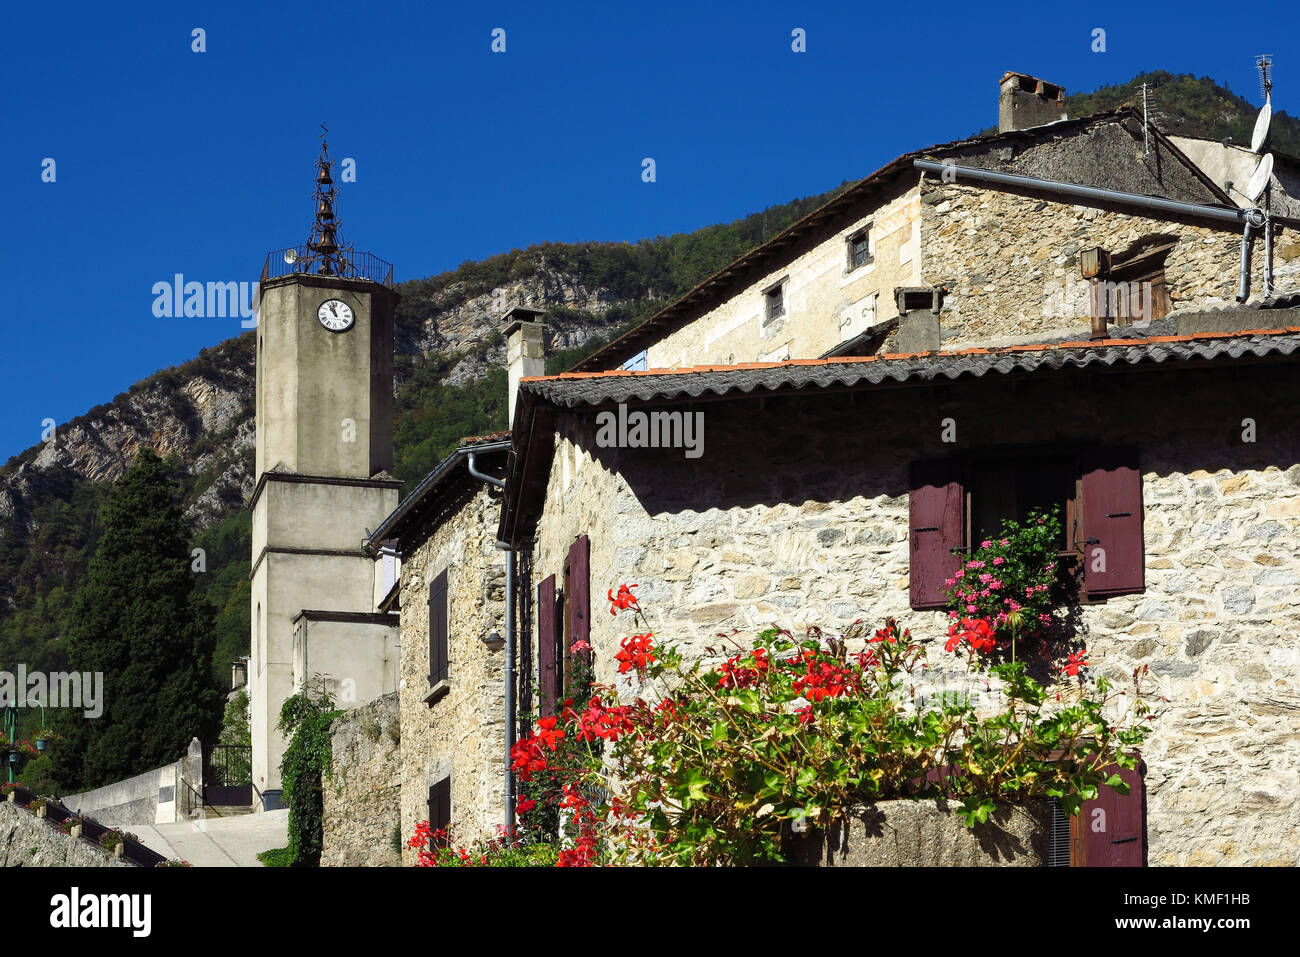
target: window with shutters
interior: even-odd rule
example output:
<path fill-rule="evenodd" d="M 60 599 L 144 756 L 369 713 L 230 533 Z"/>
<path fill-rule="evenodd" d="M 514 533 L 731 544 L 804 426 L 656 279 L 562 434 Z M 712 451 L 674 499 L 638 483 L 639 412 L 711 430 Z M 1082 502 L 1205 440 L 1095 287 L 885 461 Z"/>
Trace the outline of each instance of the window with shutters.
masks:
<path fill-rule="evenodd" d="M 451 824 L 451 779 L 449 775 L 429 787 L 427 809 L 431 833 L 430 847 L 448 846 L 449 842 L 448 832 Z"/>
<path fill-rule="evenodd" d="M 1058 568 L 1064 581 L 1077 583 L 1080 601 L 1095 601 L 1113 595 L 1141 592 L 1144 588 L 1144 559 L 1141 476 L 1134 448 L 1105 448 L 1082 451 L 1038 454 L 1015 451 L 912 463 L 909 491 L 910 605 L 915 609 L 938 609 L 946 606 L 945 582 L 960 565 L 960 553 L 999 533 L 1003 519 L 1025 520 L 1031 511 L 1059 507 L 1062 521 Z"/>
<path fill-rule="evenodd" d="M 870 242 L 869 227 L 865 227 L 847 238 L 846 244 L 847 263 L 845 273 L 850 273 L 872 262 L 873 258 L 870 252 Z"/>
<path fill-rule="evenodd" d="M 571 546 L 565 568 L 565 631 L 563 649 L 566 662 L 564 687 L 567 695 L 582 696 L 588 690 L 591 680 L 592 652 L 590 646 L 590 545 L 588 536 L 584 534 L 577 537 Z M 580 681 L 584 686 L 578 687 Z"/>
<path fill-rule="evenodd" d="M 428 652 L 429 662 L 428 683 L 430 689 L 425 701 L 431 705 L 449 691 L 449 642 L 448 573 L 445 569 L 430 582 L 428 602 Z"/>
<path fill-rule="evenodd" d="M 563 657 L 560 648 L 563 639 L 562 608 L 561 598 L 557 591 L 556 575 L 549 575 L 538 584 L 536 617 L 537 623 L 539 712 L 543 717 L 554 715 L 563 679 L 562 669 Z"/>

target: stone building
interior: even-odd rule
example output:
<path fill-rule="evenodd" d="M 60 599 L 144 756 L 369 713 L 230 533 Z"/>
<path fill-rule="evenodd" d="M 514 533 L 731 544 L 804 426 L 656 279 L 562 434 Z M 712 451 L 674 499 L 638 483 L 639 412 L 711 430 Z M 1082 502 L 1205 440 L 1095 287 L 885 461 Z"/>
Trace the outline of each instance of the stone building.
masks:
<path fill-rule="evenodd" d="M 1061 118 L 1059 88 L 1016 73 L 1003 78 L 999 133 L 905 153 L 563 375 L 543 376 L 539 317 L 516 314 L 509 329 L 511 434 L 464 443 L 370 537 L 367 554 L 394 540 L 402 559 L 398 590 L 370 613 L 401 609 L 401 834 L 428 817 L 470 840 L 511 819 L 514 796 L 505 754 L 526 713 L 551 710 L 573 665 L 573 642 L 590 641 L 597 680 L 611 682 L 620 621 L 592 611 L 591 595 L 633 581 L 659 636 L 703 655 L 709 635 L 771 623 L 833 629 L 895 615 L 921 637 L 943 634 L 942 585 L 954 549 L 1034 505 L 1060 505 L 1065 517 L 1061 564 L 1077 573 L 1083 597 L 1077 627 L 1098 670 L 1119 676 L 1148 663 L 1171 707 L 1143 752 L 1146 772 L 1129 798 L 1099 798 L 1110 822 L 1073 862 L 1095 864 L 1296 863 L 1300 856 L 1299 658 L 1289 637 L 1300 623 L 1300 450 L 1295 429 L 1300 297 L 1278 292 L 1300 259 L 1284 168 L 1275 180 L 1266 251 L 1260 213 L 1233 200 L 1225 183 L 1129 108 L 1078 119 Z M 625 424 L 642 412 L 656 443 L 633 439 Z M 1110 555 L 1103 572 L 1083 560 L 1090 546 Z"/>

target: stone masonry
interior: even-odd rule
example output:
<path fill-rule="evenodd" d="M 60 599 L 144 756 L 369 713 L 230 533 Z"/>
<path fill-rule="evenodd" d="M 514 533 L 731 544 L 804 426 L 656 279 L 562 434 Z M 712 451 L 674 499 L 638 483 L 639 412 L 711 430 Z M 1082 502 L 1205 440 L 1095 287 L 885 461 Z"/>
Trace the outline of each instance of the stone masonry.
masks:
<path fill-rule="evenodd" d="M 415 552 L 403 556 L 401 626 L 402 667 L 400 684 L 402 756 L 401 793 L 401 831 L 404 845 L 418 823 L 428 818 L 428 790 L 448 774 L 452 782 L 452 819 L 456 824 L 455 842 L 464 844 L 495 835 L 495 826 L 504 822 L 504 646 L 483 641 L 494 631 L 504 635 L 505 597 L 505 553 L 494 548 L 499 498 L 482 485 L 446 508 L 448 517 Z M 429 704 L 429 628 L 427 599 L 430 582 L 444 569 L 448 569 L 449 659 L 450 692 Z M 407 862 L 414 862 L 414 853 L 403 848 Z"/>
<path fill-rule="evenodd" d="M 394 866 L 400 863 L 399 843 L 400 741 L 397 693 L 390 693 L 335 719 L 331 728 L 331 774 L 323 784 L 324 799 L 322 866 Z"/>
<path fill-rule="evenodd" d="M 734 627 L 745 637 L 769 621 L 799 629 L 816 624 L 835 634 L 860 618 L 872 626 L 894 615 L 920 638 L 937 639 L 947 626 L 943 612 L 913 612 L 908 600 L 908 462 L 954 452 L 1047 442 L 1135 444 L 1142 450 L 1146 591 L 1082 606 L 1080 632 L 1096 670 L 1122 682 L 1145 663 L 1170 704 L 1144 748 L 1151 864 L 1296 864 L 1300 859 L 1300 654 L 1294 640 L 1300 621 L 1300 444 L 1294 428 L 1300 402 L 1285 366 L 1238 376 L 1232 370 L 1046 377 L 1016 386 L 987 379 L 927 389 L 708 403 L 704 457 L 689 461 L 676 449 L 598 449 L 590 416 L 564 412 L 534 553 L 534 582 L 560 569 L 574 535 L 591 535 L 591 594 L 634 581 L 658 638 L 700 655 Z M 616 683 L 612 655 L 631 620 L 602 613 L 593 597 L 592 634 L 599 682 Z M 957 446 L 942 444 L 940 420 L 957 420 Z M 1256 442 L 1243 442 L 1243 418 L 1257 422 Z"/>

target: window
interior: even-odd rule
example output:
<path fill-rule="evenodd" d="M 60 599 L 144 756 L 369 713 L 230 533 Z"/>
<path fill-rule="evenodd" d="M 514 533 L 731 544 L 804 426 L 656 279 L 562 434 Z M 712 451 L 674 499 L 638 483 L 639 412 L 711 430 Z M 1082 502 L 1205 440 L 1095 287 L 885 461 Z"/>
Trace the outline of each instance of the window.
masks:
<path fill-rule="evenodd" d="M 870 253 L 869 244 L 869 227 L 866 227 L 848 237 L 846 242 L 847 250 L 847 272 L 851 272 L 871 262 L 873 258 Z"/>
<path fill-rule="evenodd" d="M 581 679 L 590 682 L 592 661 L 590 618 L 590 545 L 588 536 L 584 534 L 577 537 L 571 546 L 565 570 L 565 592 L 568 597 L 566 604 L 566 635 L 563 642 L 567 671 L 566 677 L 570 685 Z M 574 651 L 574 645 L 580 641 L 588 646 Z M 572 694 L 585 689 L 569 687 L 567 693 Z"/>
<path fill-rule="evenodd" d="M 429 622 L 429 670 L 428 681 L 431 690 L 429 700 L 430 705 L 446 691 L 449 671 L 448 638 L 449 627 L 448 608 L 448 572 L 444 570 L 430 583 L 428 604 Z"/>
<path fill-rule="evenodd" d="M 784 292 L 784 279 L 782 281 L 771 287 L 765 292 L 766 309 L 765 316 L 765 324 L 785 315 Z"/>
<path fill-rule="evenodd" d="M 1139 240 L 1121 252 L 1107 255 L 1103 251 L 1098 269 L 1098 280 L 1091 285 L 1089 303 L 1090 318 L 1105 318 L 1111 325 L 1126 326 L 1135 321 L 1163 318 L 1170 312 L 1171 300 L 1165 273 L 1166 260 L 1177 243 L 1177 237 L 1153 236 Z"/>
<path fill-rule="evenodd" d="M 626 371 L 646 371 L 648 362 L 648 355 L 647 350 L 642 350 L 622 364 L 621 368 Z"/>
<path fill-rule="evenodd" d="M 960 558 L 953 550 L 969 551 L 973 544 L 996 534 L 1005 518 L 1023 520 L 1031 510 L 1060 506 L 1063 529 L 1058 547 L 1063 571 L 1072 568 L 1080 578 L 1082 599 L 1092 600 L 1144 590 L 1141 477 L 1134 448 L 1109 448 L 1073 454 L 1011 455 L 923 461 L 912 464 L 909 487 L 909 524 L 910 598 L 913 609 L 936 609 L 946 607 L 945 582 L 959 568 Z"/>
<path fill-rule="evenodd" d="M 561 631 L 562 600 L 557 593 L 556 575 L 549 575 L 539 584 L 537 598 L 538 652 L 539 713 L 543 716 L 552 716 L 555 712 L 563 677 L 562 672 L 563 657 L 560 648 L 563 638 Z"/>
<path fill-rule="evenodd" d="M 444 847 L 449 845 L 449 838 L 447 834 L 451 821 L 451 779 L 448 775 L 429 788 L 427 804 L 428 820 L 432 832 L 443 832 L 438 836 L 430 836 L 430 848 L 437 846 Z"/>

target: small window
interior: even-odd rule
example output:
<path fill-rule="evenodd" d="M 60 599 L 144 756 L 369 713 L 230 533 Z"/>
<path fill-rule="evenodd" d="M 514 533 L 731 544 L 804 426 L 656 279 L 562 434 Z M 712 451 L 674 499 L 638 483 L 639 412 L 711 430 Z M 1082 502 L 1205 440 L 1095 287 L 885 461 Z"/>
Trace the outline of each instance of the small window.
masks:
<path fill-rule="evenodd" d="M 765 322 L 771 322 L 785 314 L 784 291 L 784 280 L 769 289 L 765 292 L 766 306 Z"/>
<path fill-rule="evenodd" d="M 428 682 L 431 689 L 435 689 L 442 683 L 447 682 L 449 670 L 448 640 L 449 624 L 448 601 L 448 575 L 445 569 L 430 583 L 428 604 L 429 624 L 428 630 L 429 644 L 429 669 Z"/>
<path fill-rule="evenodd" d="M 629 371 L 647 371 L 648 355 L 647 350 L 642 350 L 622 364 L 622 370 Z"/>
<path fill-rule="evenodd" d="M 851 272 L 871 262 L 873 258 L 870 253 L 869 242 L 869 228 L 865 228 L 850 236 L 847 240 L 847 271 Z"/>
<path fill-rule="evenodd" d="M 427 810 L 431 833 L 430 847 L 445 847 L 449 845 L 449 829 L 451 821 L 451 780 L 449 776 L 440 780 L 428 789 Z"/>

